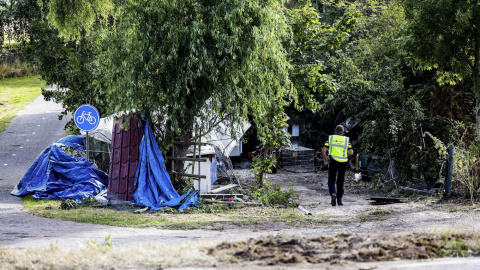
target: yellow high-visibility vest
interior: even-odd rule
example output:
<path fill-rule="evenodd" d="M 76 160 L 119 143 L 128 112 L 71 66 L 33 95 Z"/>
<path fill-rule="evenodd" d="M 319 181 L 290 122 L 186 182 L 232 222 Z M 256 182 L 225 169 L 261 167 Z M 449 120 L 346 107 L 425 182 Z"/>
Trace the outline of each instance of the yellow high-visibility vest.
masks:
<path fill-rule="evenodd" d="M 349 138 L 345 136 L 337 135 L 331 135 L 327 144 L 325 145 L 329 147 L 329 155 L 334 159 L 339 162 L 347 162 L 348 160 L 348 155 L 347 157 L 348 149 L 352 147 L 351 146 L 349 142 Z"/>

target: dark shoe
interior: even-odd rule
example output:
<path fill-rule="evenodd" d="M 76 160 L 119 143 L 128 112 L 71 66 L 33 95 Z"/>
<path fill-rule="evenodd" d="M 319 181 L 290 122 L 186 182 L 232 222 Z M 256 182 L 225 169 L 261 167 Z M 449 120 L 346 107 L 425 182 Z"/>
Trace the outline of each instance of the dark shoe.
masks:
<path fill-rule="evenodd" d="M 337 198 L 337 202 L 339 206 L 343 206 L 343 203 L 341 198 Z"/>
<path fill-rule="evenodd" d="M 337 199 L 336 194 L 333 194 L 331 197 L 331 202 L 332 206 L 336 206 L 336 203 Z"/>

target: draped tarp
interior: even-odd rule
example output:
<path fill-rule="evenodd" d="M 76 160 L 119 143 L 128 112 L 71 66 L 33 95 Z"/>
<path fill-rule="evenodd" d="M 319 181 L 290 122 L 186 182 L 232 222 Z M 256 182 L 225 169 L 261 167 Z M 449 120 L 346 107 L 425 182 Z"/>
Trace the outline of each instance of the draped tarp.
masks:
<path fill-rule="evenodd" d="M 190 191 L 181 196 L 174 189 L 167 171 L 165 167 L 164 159 L 148 122 L 143 125 L 144 136 L 141 142 L 140 149 L 140 155 L 135 178 L 135 190 L 132 194 L 137 205 L 148 207 L 152 210 L 157 210 L 169 207 L 177 208 L 180 210 L 197 205 L 198 201 L 199 191 Z"/>
<path fill-rule="evenodd" d="M 108 182 L 108 177 L 104 172 L 99 170 L 95 164 L 88 162 L 82 157 L 71 155 L 74 151 L 84 152 L 82 136 L 68 136 L 47 147 L 35 160 L 24 176 L 10 194 L 20 196 L 32 195 L 38 199 L 60 199 L 64 200 L 71 199 L 79 202 L 83 199 L 95 196 L 107 188 Z M 152 210 L 157 210 L 170 207 L 180 210 L 199 205 L 199 192 L 192 190 L 181 196 L 174 189 L 166 169 L 163 157 L 147 121 L 143 127 L 144 136 L 140 145 L 140 155 L 135 177 L 135 190 L 133 194 L 135 204 L 148 207 Z"/>
<path fill-rule="evenodd" d="M 105 189 L 108 183 L 108 177 L 104 172 L 99 170 L 95 164 L 87 162 L 85 158 L 66 153 L 83 152 L 83 140 L 81 136 L 69 136 L 61 139 L 44 150 L 35 160 L 24 176 L 10 194 L 17 196 L 33 195 L 34 198 L 60 199 L 65 200 L 70 199 L 79 202 L 84 199 L 95 196 Z"/>

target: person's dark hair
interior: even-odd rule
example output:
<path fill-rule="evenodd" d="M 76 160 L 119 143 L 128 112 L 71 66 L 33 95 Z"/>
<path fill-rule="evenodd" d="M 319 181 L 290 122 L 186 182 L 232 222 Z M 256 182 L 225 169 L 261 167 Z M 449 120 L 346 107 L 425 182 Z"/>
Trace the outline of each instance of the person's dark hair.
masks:
<path fill-rule="evenodd" d="M 344 127 L 341 125 L 337 125 L 339 126 L 336 126 L 335 132 L 336 134 L 340 134 L 340 133 L 344 132 Z"/>

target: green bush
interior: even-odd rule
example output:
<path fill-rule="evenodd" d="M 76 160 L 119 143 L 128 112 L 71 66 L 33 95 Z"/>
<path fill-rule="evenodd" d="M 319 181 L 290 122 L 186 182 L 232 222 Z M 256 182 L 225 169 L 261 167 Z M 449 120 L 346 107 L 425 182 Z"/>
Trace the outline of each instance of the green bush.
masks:
<path fill-rule="evenodd" d="M 250 196 L 253 198 L 251 199 L 260 201 L 264 204 L 269 206 L 280 205 L 294 207 L 298 206 L 298 200 L 299 198 L 294 189 L 295 184 L 297 183 L 293 182 L 288 184 L 288 188 L 286 190 L 282 190 L 279 184 L 273 183 L 269 181 L 265 181 L 262 187 L 255 186 L 251 191 Z"/>
<path fill-rule="evenodd" d="M 73 200 L 63 200 L 60 205 L 60 209 L 65 210 L 76 209 L 80 207 L 80 205 L 76 202 Z"/>

